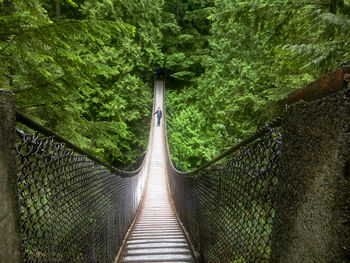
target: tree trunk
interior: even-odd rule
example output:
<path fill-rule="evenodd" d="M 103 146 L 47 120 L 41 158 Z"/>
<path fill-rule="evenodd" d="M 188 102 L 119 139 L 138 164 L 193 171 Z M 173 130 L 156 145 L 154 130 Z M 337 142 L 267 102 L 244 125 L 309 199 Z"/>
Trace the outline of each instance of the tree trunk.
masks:
<path fill-rule="evenodd" d="M 60 4 L 60 0 L 56 0 L 56 19 L 59 20 L 61 15 Z"/>
<path fill-rule="evenodd" d="M 176 2 L 176 23 L 178 27 L 179 25 L 179 5 L 178 0 Z M 176 38 L 176 49 L 178 49 L 178 38 Z"/>
<path fill-rule="evenodd" d="M 330 0 L 330 13 L 336 14 L 337 4 L 337 0 Z"/>

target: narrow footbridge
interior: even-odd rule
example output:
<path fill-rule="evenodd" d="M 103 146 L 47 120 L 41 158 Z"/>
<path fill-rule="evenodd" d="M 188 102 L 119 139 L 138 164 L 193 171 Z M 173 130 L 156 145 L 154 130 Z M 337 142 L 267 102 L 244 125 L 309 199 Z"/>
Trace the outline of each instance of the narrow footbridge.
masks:
<path fill-rule="evenodd" d="M 136 220 L 127 236 L 126 241 L 120 255 L 118 262 L 195 262 L 193 256 L 192 251 L 189 245 L 184 232 L 177 218 L 169 196 L 166 173 L 166 151 L 163 126 L 154 128 L 153 124 L 151 135 L 152 136 L 150 149 L 150 153 L 146 159 L 149 163 L 148 180 L 145 191 Z M 163 102 L 164 100 L 163 95 L 164 91 L 163 86 L 163 82 L 159 81 L 155 85 L 155 100 L 156 110 L 159 107 L 164 108 Z"/>
<path fill-rule="evenodd" d="M 0 262 L 96 263 L 139 262 L 221 262 L 225 263 L 276 262 L 286 263 L 299 262 L 349 262 L 349 238 L 350 144 L 350 67 L 344 67 L 289 95 L 287 102 L 288 106 L 282 115 L 202 166 L 190 172 L 177 170 L 170 157 L 166 129 L 166 114 L 164 114 L 161 126 L 157 128 L 153 114 L 147 149 L 140 164 L 135 164 L 136 169 L 131 171 L 118 169 L 105 163 L 15 110 L 12 93 L 0 89 L 0 168 L 0 191 L 2 203 L 0 207 Z M 166 112 L 164 101 L 164 81 L 155 81 L 153 110 L 160 107 Z"/>

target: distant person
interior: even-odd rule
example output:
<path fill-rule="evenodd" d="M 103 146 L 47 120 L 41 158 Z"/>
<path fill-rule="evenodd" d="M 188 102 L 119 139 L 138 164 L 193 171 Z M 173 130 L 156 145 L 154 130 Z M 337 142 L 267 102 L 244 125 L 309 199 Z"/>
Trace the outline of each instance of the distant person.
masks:
<path fill-rule="evenodd" d="M 160 107 L 157 108 L 159 109 L 155 112 L 153 113 L 156 114 L 157 114 L 157 127 L 160 127 L 160 123 L 162 116 L 162 111 Z"/>
<path fill-rule="evenodd" d="M 162 80 L 163 80 L 164 76 L 164 69 L 162 68 L 158 65 L 157 70 L 156 68 L 157 79 Z"/>

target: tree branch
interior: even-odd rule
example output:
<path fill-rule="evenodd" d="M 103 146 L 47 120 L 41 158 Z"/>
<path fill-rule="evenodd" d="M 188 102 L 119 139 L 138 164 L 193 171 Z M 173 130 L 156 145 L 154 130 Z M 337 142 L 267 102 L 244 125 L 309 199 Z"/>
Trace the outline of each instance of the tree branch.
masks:
<path fill-rule="evenodd" d="M 29 108 L 39 107 L 43 107 L 52 105 L 63 104 L 63 102 L 54 102 L 50 104 L 44 104 L 30 105 L 23 107 L 22 107 L 17 110 L 21 110 Z"/>
<path fill-rule="evenodd" d="M 64 78 L 65 76 L 63 75 L 59 77 L 43 84 L 39 87 L 46 87 L 55 82 L 59 80 Z M 36 87 L 29 87 L 31 88 L 24 89 L 12 90 L 13 94 L 14 92 L 15 94 L 29 91 L 35 88 Z M 8 78 L 10 78 L 9 76 Z"/>
<path fill-rule="evenodd" d="M 0 51 L 0 57 L 2 53 L 8 48 L 15 38 L 22 30 L 19 31 L 19 32 L 11 36 L 9 41 L 7 43 Z"/>

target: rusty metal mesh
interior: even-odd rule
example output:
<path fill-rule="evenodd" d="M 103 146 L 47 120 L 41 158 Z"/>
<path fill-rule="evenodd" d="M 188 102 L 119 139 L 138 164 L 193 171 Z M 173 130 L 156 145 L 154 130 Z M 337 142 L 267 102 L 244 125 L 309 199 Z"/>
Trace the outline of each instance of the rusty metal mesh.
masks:
<path fill-rule="evenodd" d="M 271 236 L 274 214 L 275 194 L 277 179 L 277 163 L 279 158 L 281 142 L 281 137 L 277 129 L 266 125 L 264 132 L 260 132 L 256 139 L 247 144 L 242 144 L 231 154 L 225 157 L 219 164 L 215 164 L 206 169 L 196 173 L 186 173 L 176 170 L 169 159 L 167 166 L 171 193 L 176 210 L 189 235 L 192 242 L 204 262 L 269 262 L 270 254 Z"/>
<path fill-rule="evenodd" d="M 124 237 L 134 218 L 143 190 L 146 175 L 142 169 L 137 172 L 124 172 L 116 173 L 111 171 L 68 148 L 62 143 L 55 141 L 54 137 L 44 137 L 37 134 L 29 134 L 17 130 L 17 162 L 18 168 L 17 179 L 21 221 L 21 229 L 24 251 L 24 258 L 26 262 L 113 262 Z"/>

